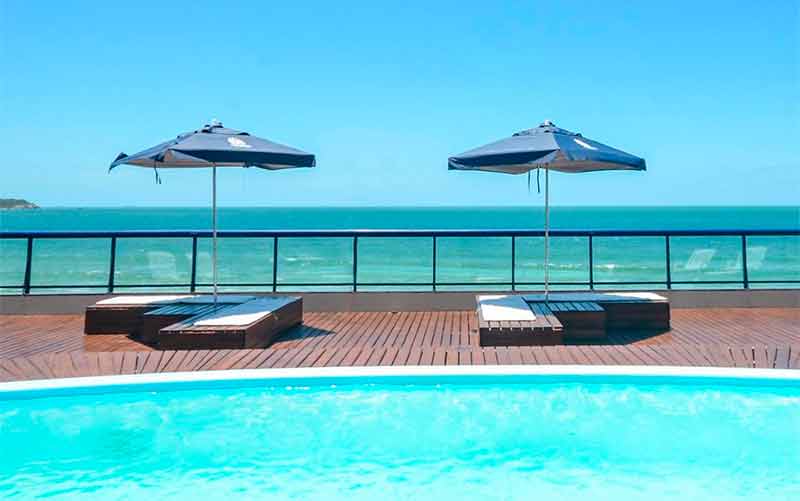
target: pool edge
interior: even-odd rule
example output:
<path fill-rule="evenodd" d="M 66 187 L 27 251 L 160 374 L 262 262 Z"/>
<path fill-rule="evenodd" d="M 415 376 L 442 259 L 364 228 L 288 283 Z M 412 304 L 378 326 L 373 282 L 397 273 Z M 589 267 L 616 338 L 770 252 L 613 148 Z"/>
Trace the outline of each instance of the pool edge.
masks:
<path fill-rule="evenodd" d="M 788 369 L 766 369 L 666 366 L 589 366 L 567 365 L 530 366 L 518 365 L 499 365 L 495 366 L 436 366 L 279 368 L 157 373 L 16 381 L 0 383 L 0 401 L 61 396 L 129 392 L 174 391 L 210 388 L 229 388 L 263 386 L 323 386 L 353 384 L 444 384 L 535 383 L 546 384 L 571 382 L 702 385 L 707 384 L 742 386 L 800 386 L 800 371 Z"/>

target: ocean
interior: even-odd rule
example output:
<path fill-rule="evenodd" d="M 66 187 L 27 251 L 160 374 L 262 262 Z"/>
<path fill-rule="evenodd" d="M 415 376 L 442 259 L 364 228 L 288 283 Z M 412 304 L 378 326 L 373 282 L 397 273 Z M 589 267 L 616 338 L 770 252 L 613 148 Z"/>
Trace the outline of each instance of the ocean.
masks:
<path fill-rule="evenodd" d="M 544 212 L 541 207 L 311 207 L 307 208 L 219 208 L 219 229 L 542 229 Z M 800 207 L 556 207 L 551 210 L 551 224 L 553 229 L 657 229 L 800 229 Z M 47 208 L 36 210 L 0 211 L 0 230 L 80 230 L 209 229 L 212 221 L 209 208 Z M 35 240 L 31 272 L 32 292 L 99 292 L 108 283 L 109 239 Z M 462 238 L 449 237 L 436 239 L 437 290 L 508 290 L 511 279 L 511 238 L 500 237 Z M 359 290 L 431 290 L 433 249 L 431 238 L 359 238 L 358 273 Z M 191 275 L 191 239 L 180 238 L 159 240 L 126 238 L 118 240 L 114 281 L 116 291 L 149 290 L 138 285 L 165 284 L 151 290 L 185 291 Z M 352 279 L 353 239 L 343 238 L 281 239 L 278 256 L 278 283 L 316 285 L 280 285 L 278 290 L 347 290 Z M 658 289 L 666 287 L 665 245 L 662 237 L 606 237 L 594 239 L 592 275 L 605 289 Z M 670 243 L 672 280 L 675 288 L 741 288 L 741 284 L 726 283 L 743 279 L 741 241 L 738 237 L 672 237 Z M 219 280 L 223 290 L 271 290 L 272 276 L 272 239 L 232 238 L 219 240 Z M 800 236 L 748 237 L 747 260 L 751 287 L 798 287 L 789 281 L 800 280 Z M 561 237 L 551 239 L 551 279 L 555 289 L 585 289 L 590 274 L 587 237 Z M 519 289 L 540 289 L 543 278 L 543 238 L 517 238 L 515 278 Z M 4 293 L 19 293 L 24 276 L 26 247 L 24 240 L 0 239 L 0 284 Z M 198 244 L 197 283 L 208 284 L 211 280 L 210 241 L 202 238 Z M 368 285 L 403 282 L 403 286 Z M 618 285 L 614 282 L 642 282 L 634 285 Z"/>

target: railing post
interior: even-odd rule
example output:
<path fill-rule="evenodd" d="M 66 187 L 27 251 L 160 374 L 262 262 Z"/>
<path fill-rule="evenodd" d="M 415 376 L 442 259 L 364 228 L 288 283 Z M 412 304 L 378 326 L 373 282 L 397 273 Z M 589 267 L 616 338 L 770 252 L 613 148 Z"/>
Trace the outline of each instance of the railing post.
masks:
<path fill-rule="evenodd" d="M 26 260 L 24 277 L 23 288 L 23 294 L 28 295 L 31 289 L 31 269 L 32 263 L 33 241 L 33 237 L 27 237 L 27 245 Z"/>
<path fill-rule="evenodd" d="M 589 234 L 588 239 L 589 265 L 589 284 L 590 290 L 594 290 L 593 263 L 593 236 Z"/>
<path fill-rule="evenodd" d="M 511 288 L 512 292 L 516 290 L 515 284 L 516 282 L 515 267 L 516 269 L 516 236 L 512 234 L 511 241 Z"/>
<path fill-rule="evenodd" d="M 196 281 L 197 259 L 197 249 L 198 237 L 194 236 L 192 239 L 192 249 L 191 264 L 190 287 L 190 292 L 193 293 L 196 291 Z"/>
<path fill-rule="evenodd" d="M 666 285 L 667 289 L 672 289 L 671 266 L 671 258 L 670 239 L 669 235 L 665 235 L 665 248 L 666 270 Z"/>
<path fill-rule="evenodd" d="M 116 250 L 117 242 L 117 237 L 111 237 L 110 248 L 110 252 L 109 271 L 107 291 L 109 293 L 113 293 L 114 289 L 115 271 Z"/>
<path fill-rule="evenodd" d="M 435 235 L 431 238 L 433 239 L 432 250 L 432 289 L 435 293 L 436 289 L 437 273 L 437 238 Z"/>
<path fill-rule="evenodd" d="M 742 233 L 741 240 L 742 266 L 743 286 L 744 289 L 749 289 L 749 277 L 747 257 L 747 244 L 746 235 Z"/>
<path fill-rule="evenodd" d="M 272 288 L 273 292 L 277 292 L 277 284 L 278 262 L 278 238 L 276 235 L 273 239 L 273 277 Z"/>
<path fill-rule="evenodd" d="M 357 291 L 357 277 L 358 255 L 358 236 L 353 236 L 353 267 L 352 271 L 353 279 L 352 289 L 354 293 Z"/>

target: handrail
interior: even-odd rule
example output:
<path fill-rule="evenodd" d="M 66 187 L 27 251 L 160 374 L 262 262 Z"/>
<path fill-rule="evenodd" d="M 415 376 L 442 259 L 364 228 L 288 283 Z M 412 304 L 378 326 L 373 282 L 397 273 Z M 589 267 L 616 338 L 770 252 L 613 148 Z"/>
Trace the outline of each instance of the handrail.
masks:
<path fill-rule="evenodd" d="M 372 287 L 376 286 L 395 287 L 400 286 L 429 287 L 435 292 L 439 286 L 508 287 L 513 291 L 520 286 L 542 286 L 543 282 L 519 281 L 516 272 L 517 261 L 516 250 L 518 237 L 544 237 L 544 231 L 532 229 L 343 229 L 321 229 L 317 230 L 226 230 L 218 231 L 219 238 L 268 238 L 273 240 L 272 259 L 272 276 L 269 283 L 227 283 L 219 285 L 235 287 L 258 287 L 278 291 L 278 287 L 346 287 L 356 292 L 360 286 Z M 26 241 L 26 255 L 23 283 L 15 285 L 0 284 L 0 289 L 21 289 L 24 295 L 35 289 L 47 290 L 60 289 L 96 289 L 111 293 L 118 287 L 137 289 L 186 288 L 191 292 L 209 284 L 197 282 L 198 238 L 212 238 L 211 230 L 124 230 L 120 231 L 0 231 L 0 239 L 22 239 Z M 747 289 L 753 284 L 800 284 L 800 280 L 788 278 L 784 280 L 753 280 L 749 273 L 747 255 L 748 237 L 769 236 L 800 236 L 800 228 L 790 229 L 711 229 L 707 230 L 685 229 L 656 230 L 574 229 L 550 230 L 551 237 L 587 237 L 589 259 L 588 282 L 552 282 L 553 285 L 586 286 L 593 290 L 595 286 L 658 285 L 671 289 L 674 285 L 711 284 L 735 284 Z M 116 284 L 115 279 L 118 240 L 129 238 L 191 238 L 191 259 L 190 282 L 186 284 Z M 34 241 L 46 239 L 110 239 L 107 282 L 92 284 L 31 284 Z M 503 237 L 511 239 L 511 281 L 443 282 L 437 279 L 437 241 L 448 237 Z M 345 282 L 283 282 L 278 280 L 279 241 L 291 238 L 346 238 L 352 240 L 352 280 Z M 407 238 L 412 237 L 432 238 L 432 248 L 430 281 L 420 282 L 366 282 L 358 280 L 359 253 L 358 248 L 360 238 Z M 594 266 L 594 239 L 598 237 L 661 237 L 664 241 L 664 280 L 614 281 L 596 280 Z M 738 237 L 741 241 L 741 280 L 677 280 L 673 279 L 670 240 L 674 237 Z"/>
<path fill-rule="evenodd" d="M 344 229 L 319 229 L 315 230 L 217 230 L 218 237 L 280 237 L 352 237 L 356 236 L 371 237 L 510 237 L 544 236 L 544 230 L 517 229 Z M 647 230 L 589 229 L 572 229 L 550 230 L 550 235 L 563 237 L 567 236 L 622 237 L 647 236 L 794 236 L 800 235 L 800 228 L 794 229 L 720 229 L 698 230 L 689 229 Z M 209 238 L 213 235 L 211 230 L 125 230 L 109 231 L 0 231 L 0 239 L 37 238 L 156 238 L 163 237 L 186 238 L 194 237 Z"/>

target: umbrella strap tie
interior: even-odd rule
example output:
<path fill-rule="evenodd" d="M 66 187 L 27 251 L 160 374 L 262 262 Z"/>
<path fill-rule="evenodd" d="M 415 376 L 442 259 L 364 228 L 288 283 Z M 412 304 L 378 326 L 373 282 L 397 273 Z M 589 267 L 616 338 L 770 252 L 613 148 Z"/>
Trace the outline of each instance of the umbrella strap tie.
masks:
<path fill-rule="evenodd" d="M 153 169 L 154 169 L 155 179 L 156 184 L 162 185 L 160 176 L 158 172 L 157 167 L 154 166 Z"/>
<path fill-rule="evenodd" d="M 537 186 L 537 193 L 541 195 L 540 176 L 540 170 L 538 167 L 536 170 L 537 174 L 536 178 Z M 531 172 L 530 169 L 527 173 L 527 180 L 528 194 L 532 193 L 531 192 Z"/>

